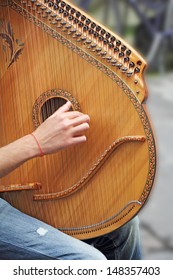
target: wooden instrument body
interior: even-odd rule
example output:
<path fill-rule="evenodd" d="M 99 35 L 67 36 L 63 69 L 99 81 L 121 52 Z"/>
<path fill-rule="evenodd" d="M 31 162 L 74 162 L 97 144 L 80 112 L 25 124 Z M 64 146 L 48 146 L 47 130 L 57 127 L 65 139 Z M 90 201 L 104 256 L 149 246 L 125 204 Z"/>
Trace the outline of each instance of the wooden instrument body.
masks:
<path fill-rule="evenodd" d="M 0 180 L 1 189 L 5 190 L 3 197 L 13 205 L 24 212 L 48 223 L 75 237 L 83 239 L 100 235 L 120 227 L 136 215 L 146 201 L 154 181 L 156 157 L 154 139 L 150 124 L 142 103 L 146 96 L 146 90 L 142 76 L 146 63 L 133 49 L 131 56 L 137 63 L 138 59 L 142 64 L 140 73 L 135 73 L 130 77 L 124 74 L 117 66 L 113 66 L 102 56 L 88 48 L 88 44 L 84 44 L 65 32 L 63 28 L 56 28 L 25 5 L 24 7 L 20 1 L 4 1 L 5 5 L 0 7 L 1 33 L 5 30 L 12 39 L 11 46 L 4 37 L 0 38 L 0 93 L 1 97 L 0 110 L 1 123 L 0 128 L 0 146 L 5 145 L 24 135 L 31 133 L 34 129 L 34 125 L 38 125 L 41 104 L 55 94 L 62 94 L 63 98 L 71 100 L 75 109 L 79 105 L 82 112 L 89 114 L 91 121 L 86 143 L 81 145 L 69 148 L 55 154 L 31 160 Z M 116 141 L 121 144 L 114 149 L 110 146 Z M 29 190 L 11 191 L 24 186 Z M 13 35 L 8 27 L 8 22 L 13 29 Z M 136 141 L 131 141 L 130 137 L 136 137 Z M 50 194 L 46 196 L 41 197 L 40 194 Z"/>

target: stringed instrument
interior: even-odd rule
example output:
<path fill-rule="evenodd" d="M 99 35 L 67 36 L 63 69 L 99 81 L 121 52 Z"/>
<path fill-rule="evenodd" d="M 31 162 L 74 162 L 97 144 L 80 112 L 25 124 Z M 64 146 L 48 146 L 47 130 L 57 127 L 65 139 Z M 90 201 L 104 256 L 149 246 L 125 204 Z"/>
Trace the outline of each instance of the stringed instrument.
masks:
<path fill-rule="evenodd" d="M 144 104 L 147 94 L 144 76 L 146 62 L 139 54 L 120 37 L 96 21 L 69 1 L 51 0 L 1 0 L 0 5 L 0 135 L 0 146 L 3 146 L 31 132 L 68 100 L 72 102 L 72 110 L 78 110 L 89 115 L 91 120 L 86 143 L 63 150 L 54 154 L 30 160 L 0 180 L 0 190 L 3 197 L 16 208 L 53 226 L 70 235 L 80 239 L 84 239 L 101 235 L 109 232 L 122 226 L 135 216 L 145 204 L 152 188 L 156 169 L 156 148 L 152 130 Z"/>

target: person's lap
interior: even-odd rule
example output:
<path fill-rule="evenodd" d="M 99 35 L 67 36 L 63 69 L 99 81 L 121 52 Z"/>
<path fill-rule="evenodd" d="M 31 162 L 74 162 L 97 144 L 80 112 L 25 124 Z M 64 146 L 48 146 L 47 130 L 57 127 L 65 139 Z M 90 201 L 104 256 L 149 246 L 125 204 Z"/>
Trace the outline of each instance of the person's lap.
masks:
<path fill-rule="evenodd" d="M 119 229 L 103 236 L 83 241 L 73 238 L 50 226 L 19 211 L 8 204 L 7 202 L 0 198 L 0 259 L 14 259 L 36 259 L 43 260 L 47 259 L 80 260 L 115 259 L 140 259 L 141 257 L 140 239 L 139 235 L 138 218 L 134 219 Z"/>
<path fill-rule="evenodd" d="M 0 259 L 26 259 L 37 259 L 41 260 L 50 259 L 60 259 L 64 260 L 85 259 L 93 260 L 102 259 L 106 259 L 99 251 L 95 249 L 91 246 L 81 241 L 71 237 L 52 227 L 40 221 L 22 213 L 16 209 L 10 206 L 7 202 L 0 198 Z"/>

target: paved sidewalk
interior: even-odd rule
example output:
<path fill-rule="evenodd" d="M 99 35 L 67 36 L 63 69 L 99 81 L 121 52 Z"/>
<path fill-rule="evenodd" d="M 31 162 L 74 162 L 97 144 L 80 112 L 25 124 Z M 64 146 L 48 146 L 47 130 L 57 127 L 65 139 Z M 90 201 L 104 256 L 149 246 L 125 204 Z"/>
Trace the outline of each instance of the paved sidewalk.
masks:
<path fill-rule="evenodd" d="M 142 210 L 139 215 L 141 220 L 141 229 L 143 249 L 144 259 L 173 259 L 173 72 L 164 74 L 165 75 L 151 76 L 147 77 L 147 83 L 149 92 L 149 96 L 147 102 L 147 106 L 153 126 L 155 132 L 158 151 L 157 173 L 156 178 L 155 185 L 146 206 Z"/>

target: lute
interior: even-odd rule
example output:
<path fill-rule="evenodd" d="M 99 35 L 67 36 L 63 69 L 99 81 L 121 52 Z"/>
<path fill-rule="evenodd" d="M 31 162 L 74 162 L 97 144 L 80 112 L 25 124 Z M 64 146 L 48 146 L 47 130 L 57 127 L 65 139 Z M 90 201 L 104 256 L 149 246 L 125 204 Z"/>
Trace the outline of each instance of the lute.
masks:
<path fill-rule="evenodd" d="M 61 151 L 55 154 L 31 160 L 0 180 L 0 189 L 2 196 L 14 206 L 22 211 L 43 221 L 79 239 L 84 239 L 101 235 L 122 226 L 135 216 L 141 209 L 147 200 L 153 185 L 156 168 L 156 149 L 153 133 L 144 102 L 147 96 L 144 73 L 147 64 L 140 54 L 121 38 L 68 1 L 30 0 L 2 0 L 0 4 L 0 93 L 1 97 L 0 110 L 0 146 L 5 145 L 26 134 L 30 133 L 37 127 L 67 100 L 71 101 L 73 110 L 79 110 L 90 115 L 91 120 L 90 128 L 87 134 L 88 141 L 84 144 Z"/>

